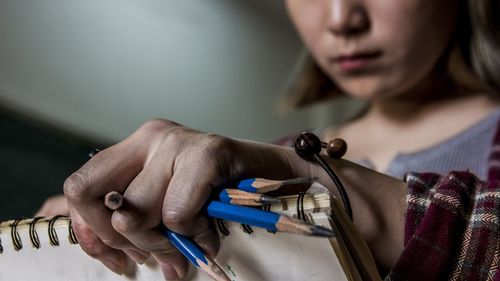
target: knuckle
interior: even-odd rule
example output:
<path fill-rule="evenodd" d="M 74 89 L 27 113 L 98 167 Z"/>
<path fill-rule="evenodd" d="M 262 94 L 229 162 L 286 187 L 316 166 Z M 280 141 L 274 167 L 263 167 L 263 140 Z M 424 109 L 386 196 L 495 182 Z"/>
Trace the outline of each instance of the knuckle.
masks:
<path fill-rule="evenodd" d="M 219 175 L 229 175 L 231 176 L 234 172 L 236 165 L 237 167 L 235 157 L 237 155 L 236 151 L 235 140 L 226 137 L 222 137 L 217 135 L 212 134 L 208 134 L 204 139 L 202 143 L 204 144 L 202 150 L 203 151 L 202 158 L 203 161 L 212 165 L 215 170 L 213 172 Z"/>
<path fill-rule="evenodd" d="M 199 143 L 202 145 L 203 150 L 207 155 L 211 157 L 219 155 L 219 156 L 225 152 L 230 152 L 232 149 L 232 142 L 233 142 L 230 138 L 222 137 L 218 135 L 214 134 L 206 134 Z"/>
<path fill-rule="evenodd" d="M 64 193 L 67 198 L 73 202 L 77 202 L 82 201 L 86 194 L 87 188 L 88 177 L 88 173 L 82 168 L 68 177 L 65 181 L 63 187 Z"/>
<path fill-rule="evenodd" d="M 222 147 L 227 144 L 227 143 L 229 139 L 216 134 L 210 133 L 208 133 L 204 135 L 204 140 L 203 138 L 202 142 L 212 147 Z"/>
<path fill-rule="evenodd" d="M 163 143 L 166 147 L 175 148 L 181 147 L 185 142 L 185 137 L 183 133 L 182 132 L 181 133 L 182 127 L 174 127 L 169 130 L 164 134 L 163 139 Z"/>
<path fill-rule="evenodd" d="M 164 224 L 166 227 L 174 230 L 178 229 L 184 225 L 189 218 L 177 209 L 173 207 L 165 207 L 162 213 L 162 220 Z"/>
<path fill-rule="evenodd" d="M 137 219 L 133 216 L 127 213 L 119 212 L 115 211 L 112 216 L 111 221 L 111 223 L 114 229 L 118 232 L 124 235 L 128 234 L 129 233 L 134 233 L 141 229 L 143 224 L 142 221 Z"/>
<path fill-rule="evenodd" d="M 174 127 L 178 127 L 181 126 L 177 123 L 169 120 L 161 119 L 152 119 L 143 124 L 139 129 L 139 131 L 144 132 L 147 134 L 151 134 L 162 133 L 166 129 Z"/>

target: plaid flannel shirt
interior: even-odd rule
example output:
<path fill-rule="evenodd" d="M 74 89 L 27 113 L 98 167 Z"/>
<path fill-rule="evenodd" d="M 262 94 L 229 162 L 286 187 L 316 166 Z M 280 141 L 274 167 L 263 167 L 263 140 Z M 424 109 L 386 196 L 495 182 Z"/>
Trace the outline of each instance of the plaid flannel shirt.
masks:
<path fill-rule="evenodd" d="M 488 179 L 487 183 L 480 180 L 473 174 L 468 172 L 451 172 L 447 175 L 441 175 L 430 173 L 410 173 L 406 178 L 408 183 L 407 206 L 405 225 L 405 247 L 396 265 L 385 279 L 389 281 L 404 280 L 500 280 L 500 230 L 499 226 L 500 200 L 500 130 L 497 129 L 490 158 Z"/>
<path fill-rule="evenodd" d="M 406 178 L 408 183 L 407 208 L 405 223 L 405 247 L 395 266 L 385 278 L 386 281 L 479 280 L 491 280 L 500 281 L 500 230 L 499 226 L 500 210 L 500 124 L 498 124 L 496 134 L 492 144 L 492 153 L 490 158 L 488 182 L 481 181 L 473 174 L 466 171 L 452 171 L 446 175 L 440 175 L 433 173 L 409 173 Z M 295 135 L 278 140 L 275 144 L 289 146 L 293 146 Z"/>

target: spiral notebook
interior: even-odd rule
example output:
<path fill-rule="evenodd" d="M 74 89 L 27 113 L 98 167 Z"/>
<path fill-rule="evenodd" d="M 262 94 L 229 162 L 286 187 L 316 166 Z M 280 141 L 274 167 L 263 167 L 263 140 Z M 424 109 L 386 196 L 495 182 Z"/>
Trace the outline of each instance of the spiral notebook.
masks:
<path fill-rule="evenodd" d="M 366 245 L 334 198 L 327 192 L 312 193 L 282 197 L 282 203 L 267 206 L 270 210 L 294 216 L 334 230 L 337 234 L 333 239 L 308 237 L 285 233 L 271 233 L 265 230 L 229 222 L 218 221 L 217 225 L 221 238 L 221 248 L 216 260 L 230 278 L 235 281 L 276 280 L 333 280 L 337 281 L 380 280 L 375 264 Z M 117 280 L 163 280 L 160 270 L 152 259 L 141 265 L 132 264 L 128 273 L 120 276 L 113 273 L 96 260 L 89 257 L 80 249 L 71 227 L 71 221 L 66 217 L 54 217 L 52 218 L 37 218 L 7 221 L 0 223 L 0 280 L 10 281 L 25 280 Z M 189 273 L 185 280 L 211 280 L 207 275 L 191 266 Z"/>

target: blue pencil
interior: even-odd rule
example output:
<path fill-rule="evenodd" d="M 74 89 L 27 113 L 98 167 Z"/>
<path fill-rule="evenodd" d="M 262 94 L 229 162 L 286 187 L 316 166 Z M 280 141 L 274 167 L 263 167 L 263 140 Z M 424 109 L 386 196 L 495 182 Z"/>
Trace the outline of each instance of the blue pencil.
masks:
<path fill-rule="evenodd" d="M 213 279 L 217 281 L 230 281 L 229 277 L 225 273 L 217 264 L 214 260 L 204 253 L 200 247 L 190 239 L 182 235 L 165 228 L 164 230 L 164 234 L 169 240 L 192 264 L 206 272 Z M 104 201 L 105 206 L 112 210 L 116 210 L 120 208 L 123 203 L 123 195 L 115 191 L 112 191 L 106 194 Z M 87 155 L 91 158 L 101 151 L 97 149 Z"/>
<path fill-rule="evenodd" d="M 205 254 L 201 248 L 190 239 L 182 235 L 172 231 L 168 229 L 164 229 L 164 233 L 169 240 L 171 244 L 175 246 L 192 264 L 203 270 L 211 277 L 215 280 L 220 281 L 218 280 L 230 281 L 229 277 L 225 274 L 223 270 L 218 266 L 216 262 Z"/>
<path fill-rule="evenodd" d="M 252 226 L 264 228 L 271 231 L 289 232 L 304 235 L 319 236 L 330 237 L 334 236 L 334 232 L 321 226 L 312 225 L 291 217 L 273 212 L 265 211 L 253 208 L 228 204 L 216 201 L 211 201 L 207 206 L 206 210 L 209 217 L 213 217 L 245 224 Z"/>
<path fill-rule="evenodd" d="M 304 177 L 299 178 L 284 180 L 272 180 L 261 178 L 253 178 L 241 180 L 237 185 L 237 188 L 244 191 L 256 193 L 264 193 L 276 190 L 284 186 L 307 183 L 312 183 L 316 178 Z"/>
<path fill-rule="evenodd" d="M 229 277 L 225 273 L 217 264 L 214 260 L 207 255 L 199 246 L 190 239 L 182 235 L 165 228 L 164 229 L 163 234 L 169 239 L 170 243 L 180 251 L 192 264 L 206 272 L 213 279 L 219 281 L 230 281 Z M 116 210 L 120 208 L 123 203 L 123 197 L 120 193 L 113 191 L 106 194 L 104 203 L 110 210 Z"/>

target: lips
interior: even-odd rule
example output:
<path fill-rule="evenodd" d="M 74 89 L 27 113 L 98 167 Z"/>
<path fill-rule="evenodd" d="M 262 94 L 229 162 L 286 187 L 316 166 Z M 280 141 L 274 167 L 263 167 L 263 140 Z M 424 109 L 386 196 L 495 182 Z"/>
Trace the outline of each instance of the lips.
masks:
<path fill-rule="evenodd" d="M 354 71 L 358 71 L 368 67 L 372 63 L 383 54 L 381 51 L 365 51 L 363 52 L 355 52 L 334 57 L 331 61 L 335 64 L 339 66 L 341 70 L 348 72 Z"/>

